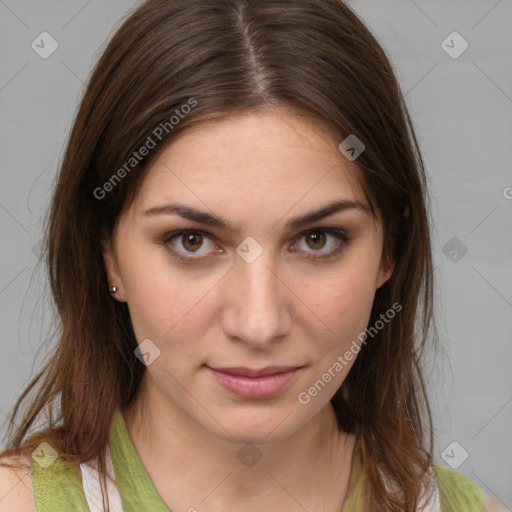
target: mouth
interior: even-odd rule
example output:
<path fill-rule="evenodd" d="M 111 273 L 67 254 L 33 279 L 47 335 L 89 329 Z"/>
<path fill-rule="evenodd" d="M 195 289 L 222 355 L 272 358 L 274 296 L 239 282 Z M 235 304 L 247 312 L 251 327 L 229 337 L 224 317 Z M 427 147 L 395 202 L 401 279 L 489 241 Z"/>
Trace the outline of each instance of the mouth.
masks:
<path fill-rule="evenodd" d="M 217 382 L 230 392 L 245 399 L 252 400 L 268 398 L 276 395 L 283 390 L 293 379 L 303 367 L 285 366 L 270 366 L 259 369 L 255 369 L 243 367 L 213 368 L 206 365 L 207 369 Z"/>

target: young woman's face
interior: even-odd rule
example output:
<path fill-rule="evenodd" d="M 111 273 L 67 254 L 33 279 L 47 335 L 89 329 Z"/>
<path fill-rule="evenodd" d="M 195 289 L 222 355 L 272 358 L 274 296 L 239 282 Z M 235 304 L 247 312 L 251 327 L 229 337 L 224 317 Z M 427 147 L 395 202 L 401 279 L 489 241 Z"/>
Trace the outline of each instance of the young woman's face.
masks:
<path fill-rule="evenodd" d="M 147 361 L 146 388 L 162 415 L 179 419 L 192 430 L 199 428 L 221 438 L 237 442 L 270 443 L 290 436 L 326 406 L 349 372 L 369 318 L 375 292 L 389 277 L 392 269 L 381 263 L 383 242 L 381 225 L 371 216 L 355 163 L 348 161 L 338 149 L 339 142 L 317 121 L 282 109 L 272 113 L 244 114 L 199 123 L 180 134 L 153 163 L 134 202 L 121 215 L 115 233 L 116 249 L 114 257 L 109 244 L 104 244 L 104 256 L 110 284 L 118 285 L 117 299 L 128 303 L 136 338 Z"/>

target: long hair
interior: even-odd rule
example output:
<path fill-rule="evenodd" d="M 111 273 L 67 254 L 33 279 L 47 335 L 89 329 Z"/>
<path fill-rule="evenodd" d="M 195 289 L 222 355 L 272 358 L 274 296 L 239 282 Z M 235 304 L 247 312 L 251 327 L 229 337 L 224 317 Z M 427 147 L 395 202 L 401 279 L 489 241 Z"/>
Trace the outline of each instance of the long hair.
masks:
<path fill-rule="evenodd" d="M 137 344 L 126 304 L 113 300 L 108 291 L 100 244 L 101 234 L 111 235 L 121 212 L 133 199 L 151 163 L 179 132 L 199 121 L 278 106 L 291 107 L 322 120 L 341 142 L 353 134 L 366 146 L 356 161 L 373 212 L 383 220 L 385 257 L 395 260 L 393 276 L 376 292 L 369 325 L 373 325 L 398 302 L 402 310 L 365 344 L 340 389 L 331 399 L 340 429 L 357 434 L 366 481 L 364 496 L 367 510 L 413 512 L 420 501 L 422 477 L 432 468 L 432 420 L 422 375 L 421 356 L 432 329 L 432 268 L 428 205 L 424 166 L 407 108 L 391 65 L 383 49 L 355 13 L 339 0 L 146 0 L 127 17 L 106 46 L 89 79 L 75 119 L 57 177 L 45 231 L 48 276 L 60 326 L 55 351 L 19 396 L 10 419 L 7 449 L 1 455 L 29 453 L 43 437 L 67 460 L 85 462 L 97 456 L 104 479 L 106 446 L 115 409 L 133 401 L 146 367 L 134 354 Z M 148 136 L 157 144 L 147 156 L 133 161 L 134 153 L 149 142 Z M 27 436 L 28 431 L 42 412 L 46 413 L 46 428 Z M 31 392 L 35 393 L 17 422 L 18 409 Z"/>

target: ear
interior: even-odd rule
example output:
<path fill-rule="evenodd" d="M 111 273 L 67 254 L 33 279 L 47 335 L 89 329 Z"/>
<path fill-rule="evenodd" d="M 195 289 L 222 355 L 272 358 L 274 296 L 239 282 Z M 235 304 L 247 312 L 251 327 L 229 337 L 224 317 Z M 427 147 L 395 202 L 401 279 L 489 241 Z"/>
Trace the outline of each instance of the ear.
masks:
<path fill-rule="evenodd" d="M 389 280 L 392 275 L 394 270 L 395 262 L 390 249 L 389 251 L 384 252 L 382 256 L 376 284 L 376 289 L 380 288 L 383 285 Z"/>
<path fill-rule="evenodd" d="M 121 302 L 126 302 L 124 298 L 124 291 L 121 277 L 118 266 L 114 248 L 111 237 L 103 236 L 101 239 L 102 254 L 105 272 L 107 277 L 107 286 L 117 286 L 118 290 L 112 297 Z"/>

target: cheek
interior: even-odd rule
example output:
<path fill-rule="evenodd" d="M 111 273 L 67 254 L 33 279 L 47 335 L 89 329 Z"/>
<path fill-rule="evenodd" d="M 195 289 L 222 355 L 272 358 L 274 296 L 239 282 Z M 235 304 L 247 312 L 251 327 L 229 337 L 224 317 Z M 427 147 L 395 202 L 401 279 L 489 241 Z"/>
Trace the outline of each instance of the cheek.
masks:
<path fill-rule="evenodd" d="M 309 286 L 308 296 L 314 297 L 313 308 L 317 315 L 331 331 L 331 335 L 336 335 L 344 339 L 346 335 L 351 335 L 356 331 L 364 330 L 369 319 L 375 293 L 375 284 L 372 272 L 361 273 L 355 270 L 351 271 L 347 269 L 327 279 L 319 281 L 313 286 Z"/>
<path fill-rule="evenodd" d="M 208 313 L 211 309 L 212 292 L 219 277 L 214 275 L 208 278 L 196 279 L 191 273 L 172 271 L 169 264 L 161 257 L 153 261 L 140 255 L 134 254 L 125 269 L 123 281 L 133 326 L 136 336 L 139 341 L 145 338 L 153 339 L 158 346 L 168 346 L 179 343 L 173 341 L 187 339 L 191 336 L 199 337 L 206 332 L 206 326 L 212 321 Z"/>
<path fill-rule="evenodd" d="M 164 341 L 180 335 L 191 329 L 198 328 L 198 322 L 202 318 L 196 314 L 201 309 L 202 299 L 206 293 L 200 287 L 189 284 L 183 285 L 174 281 L 170 286 L 163 281 L 149 286 L 138 283 L 130 289 L 129 302 L 130 313 L 136 334 L 145 337 L 153 336 L 157 340 Z"/>

